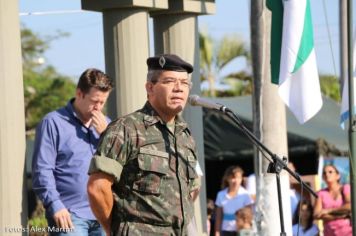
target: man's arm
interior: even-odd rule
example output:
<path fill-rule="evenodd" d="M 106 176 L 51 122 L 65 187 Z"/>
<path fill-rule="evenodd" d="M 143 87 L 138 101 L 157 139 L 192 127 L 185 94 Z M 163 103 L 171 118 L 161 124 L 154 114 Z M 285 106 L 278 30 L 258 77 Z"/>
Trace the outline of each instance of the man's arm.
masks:
<path fill-rule="evenodd" d="M 74 228 L 70 217 L 70 214 L 62 202 L 59 194 L 56 188 L 56 183 L 53 171 L 55 168 L 57 152 L 56 149 L 56 138 L 57 133 L 52 119 L 44 119 L 37 128 L 36 133 L 36 137 L 32 165 L 33 190 L 39 198 L 42 201 L 48 212 L 53 218 L 58 227 L 65 229 Z"/>
<path fill-rule="evenodd" d="M 220 207 L 216 207 L 215 214 L 215 231 L 214 235 L 216 236 L 220 236 L 221 227 L 223 214 L 223 209 Z"/>
<path fill-rule="evenodd" d="M 111 213 L 113 205 L 113 195 L 111 187 L 114 182 L 114 177 L 110 175 L 106 174 L 102 172 L 95 172 L 90 175 L 87 187 L 89 202 L 92 210 L 97 219 L 103 227 L 107 235 L 110 235 L 111 217 Z"/>

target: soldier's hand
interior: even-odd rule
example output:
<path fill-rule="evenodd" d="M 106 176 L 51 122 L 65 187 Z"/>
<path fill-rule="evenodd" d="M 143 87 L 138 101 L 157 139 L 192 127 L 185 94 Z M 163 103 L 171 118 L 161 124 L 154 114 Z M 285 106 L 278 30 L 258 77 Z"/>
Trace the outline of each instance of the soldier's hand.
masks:
<path fill-rule="evenodd" d="M 71 220 L 71 216 L 67 209 L 61 209 L 55 213 L 53 217 L 55 222 L 57 226 L 58 227 L 62 229 L 68 229 L 66 230 L 73 229 L 74 229 L 74 226 Z"/>
<path fill-rule="evenodd" d="M 94 110 L 92 113 L 92 121 L 91 125 L 96 129 L 96 131 L 100 134 L 105 130 L 108 124 L 107 123 L 105 115 L 100 111 L 98 111 Z"/>
<path fill-rule="evenodd" d="M 200 189 L 196 189 L 192 191 L 191 191 L 189 195 L 193 202 L 197 199 L 198 195 L 199 195 Z"/>

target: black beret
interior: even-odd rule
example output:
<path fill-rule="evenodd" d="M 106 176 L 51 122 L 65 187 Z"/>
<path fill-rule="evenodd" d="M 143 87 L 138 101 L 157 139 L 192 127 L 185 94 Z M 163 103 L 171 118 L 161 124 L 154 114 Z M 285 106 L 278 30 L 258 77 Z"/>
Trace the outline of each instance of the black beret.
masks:
<path fill-rule="evenodd" d="M 193 66 L 187 62 L 186 62 L 176 55 L 172 54 L 163 54 L 161 55 L 156 55 L 158 56 L 148 58 L 147 61 L 148 70 L 162 70 L 177 71 L 191 73 L 193 70 Z"/>

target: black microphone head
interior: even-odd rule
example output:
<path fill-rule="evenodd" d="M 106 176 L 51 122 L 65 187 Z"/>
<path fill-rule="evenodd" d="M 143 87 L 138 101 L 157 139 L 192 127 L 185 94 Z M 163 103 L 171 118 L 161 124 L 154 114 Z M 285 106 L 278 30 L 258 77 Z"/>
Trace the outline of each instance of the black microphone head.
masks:
<path fill-rule="evenodd" d="M 197 95 L 190 95 L 188 99 L 188 101 L 190 105 L 194 106 L 198 105 L 197 102 L 198 104 L 198 99 L 201 98 Z"/>

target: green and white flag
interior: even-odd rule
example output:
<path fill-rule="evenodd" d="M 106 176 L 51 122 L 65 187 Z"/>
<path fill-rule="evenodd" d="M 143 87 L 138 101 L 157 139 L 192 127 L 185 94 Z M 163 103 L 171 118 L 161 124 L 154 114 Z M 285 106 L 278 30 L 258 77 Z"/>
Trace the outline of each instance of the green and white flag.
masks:
<path fill-rule="evenodd" d="M 313 30 L 309 0 L 267 0 L 267 7 L 271 10 L 272 14 L 271 45 L 271 73 L 272 83 L 279 84 L 279 95 L 295 116 L 300 123 L 304 123 L 316 114 L 322 106 L 322 101 L 313 39 Z"/>

